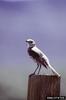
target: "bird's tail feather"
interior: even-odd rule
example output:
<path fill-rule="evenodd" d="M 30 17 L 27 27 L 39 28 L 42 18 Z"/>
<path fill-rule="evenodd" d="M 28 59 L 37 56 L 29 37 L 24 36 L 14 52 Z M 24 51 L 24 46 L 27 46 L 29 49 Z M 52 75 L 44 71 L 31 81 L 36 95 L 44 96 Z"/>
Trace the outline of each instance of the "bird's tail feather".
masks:
<path fill-rule="evenodd" d="M 60 74 L 49 64 L 49 66 L 53 73 L 59 76 L 60 78 Z"/>

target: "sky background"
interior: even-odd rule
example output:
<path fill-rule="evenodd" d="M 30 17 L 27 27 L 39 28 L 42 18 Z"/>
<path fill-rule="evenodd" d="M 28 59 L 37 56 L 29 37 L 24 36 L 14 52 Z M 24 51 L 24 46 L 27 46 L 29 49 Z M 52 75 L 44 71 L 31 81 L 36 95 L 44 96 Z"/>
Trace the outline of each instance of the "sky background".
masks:
<path fill-rule="evenodd" d="M 27 38 L 31 38 L 35 40 L 36 41 L 36 45 L 47 55 L 50 60 L 51 65 L 53 65 L 56 70 L 61 74 L 61 95 L 66 95 L 66 1 L 64 0 L 33 0 L 0 0 L 0 88 L 1 86 L 0 91 L 1 92 L 0 96 L 5 98 L 6 97 L 26 98 L 27 96 L 27 92 L 28 78 L 29 74 L 33 72 L 35 70 L 36 64 L 31 60 L 27 54 L 27 47 L 25 41 Z"/>

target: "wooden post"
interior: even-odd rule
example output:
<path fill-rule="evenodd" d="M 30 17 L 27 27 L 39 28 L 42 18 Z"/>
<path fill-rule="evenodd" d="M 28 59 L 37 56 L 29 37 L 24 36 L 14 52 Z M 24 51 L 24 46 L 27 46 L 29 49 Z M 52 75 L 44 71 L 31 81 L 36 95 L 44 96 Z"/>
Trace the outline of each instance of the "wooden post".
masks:
<path fill-rule="evenodd" d="M 36 75 L 32 76 L 29 76 L 28 85 L 28 93 L 27 100 L 48 100 L 46 99 L 48 95 L 49 96 L 57 96 L 55 97 L 60 96 L 60 77 L 59 77 L 55 75 L 51 76 L 53 75 L 48 76 L 50 75 Z"/>

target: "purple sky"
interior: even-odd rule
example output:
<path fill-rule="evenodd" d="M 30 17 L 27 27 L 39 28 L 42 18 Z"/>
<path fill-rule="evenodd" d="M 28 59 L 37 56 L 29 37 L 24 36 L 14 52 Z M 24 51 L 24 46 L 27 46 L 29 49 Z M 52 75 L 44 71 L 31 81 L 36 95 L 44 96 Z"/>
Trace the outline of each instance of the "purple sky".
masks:
<path fill-rule="evenodd" d="M 38 1 L 37 0 L 31 1 L 25 0 L 25 2 L 21 0 L 20 2 L 11 2 L 14 1 L 19 1 L 17 0 L 4 0 L 0 1 L 0 61 L 1 69 L 0 67 L 1 72 L 0 73 L 2 77 L 0 77 L 1 81 L 2 82 L 6 82 L 6 86 L 9 82 L 9 86 L 15 87 L 13 88 L 15 89 L 11 91 L 13 91 L 17 90 L 16 86 L 17 87 L 18 85 L 19 93 L 15 93 L 18 94 L 19 96 L 23 96 L 26 91 L 23 87 L 24 87 L 25 83 L 27 80 L 26 78 L 30 72 L 31 73 L 34 69 L 34 64 L 29 58 L 27 55 L 26 49 L 27 49 L 25 41 L 28 38 L 32 38 L 35 40 L 38 47 L 41 48 L 42 51 L 46 53 L 46 54 L 49 58 L 52 65 L 54 65 L 58 72 L 63 76 L 64 76 L 64 80 L 65 80 L 65 72 L 64 70 L 66 70 L 65 66 L 66 64 L 66 26 L 66 1 L 58 0 L 52 1 L 54 0 L 48 0 L 42 1 L 44 0 Z M 66 89 L 63 92 L 62 90 L 62 95 L 66 93 Z M 16 75 L 18 75 L 18 81 L 17 79 Z M 65 82 L 62 84 L 66 84 L 66 81 L 63 81 Z M 11 79 L 11 84 L 9 79 Z M 27 66 L 32 66 L 32 68 L 30 67 Z M 13 75 L 11 74 L 12 72 L 13 74 Z M 10 2 L 7 1 L 12 1 Z M 16 79 L 16 84 L 15 82 Z M 22 77 L 23 75 L 23 79 Z M 21 93 L 22 91 L 22 95 Z M 14 93 L 16 92 L 13 92 Z"/>

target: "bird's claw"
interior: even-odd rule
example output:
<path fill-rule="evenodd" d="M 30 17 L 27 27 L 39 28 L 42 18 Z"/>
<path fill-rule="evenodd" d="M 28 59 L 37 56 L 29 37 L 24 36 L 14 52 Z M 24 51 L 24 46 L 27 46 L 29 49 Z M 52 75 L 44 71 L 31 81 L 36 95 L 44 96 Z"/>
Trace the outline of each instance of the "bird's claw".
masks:
<path fill-rule="evenodd" d="M 35 73 L 31 73 L 33 74 L 30 74 L 30 77 L 34 75 L 35 75 Z"/>

